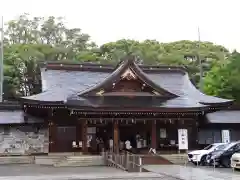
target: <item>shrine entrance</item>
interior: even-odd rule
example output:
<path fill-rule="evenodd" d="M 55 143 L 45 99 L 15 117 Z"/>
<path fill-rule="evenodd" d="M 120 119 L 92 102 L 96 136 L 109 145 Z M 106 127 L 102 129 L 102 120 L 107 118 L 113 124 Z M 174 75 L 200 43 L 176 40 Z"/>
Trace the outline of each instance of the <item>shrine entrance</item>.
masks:
<path fill-rule="evenodd" d="M 119 141 L 121 145 L 121 142 L 124 146 L 125 149 L 125 143 L 127 140 L 130 141 L 132 148 L 137 152 L 141 150 L 146 150 L 150 147 L 151 141 L 151 126 L 148 124 L 141 121 L 140 122 L 125 124 L 119 124 Z"/>
<path fill-rule="evenodd" d="M 94 154 L 98 154 L 104 150 L 109 150 L 109 140 L 113 138 L 113 127 L 112 123 L 107 123 L 105 124 L 89 125 L 87 129 L 87 144 L 89 152 L 90 153 Z"/>

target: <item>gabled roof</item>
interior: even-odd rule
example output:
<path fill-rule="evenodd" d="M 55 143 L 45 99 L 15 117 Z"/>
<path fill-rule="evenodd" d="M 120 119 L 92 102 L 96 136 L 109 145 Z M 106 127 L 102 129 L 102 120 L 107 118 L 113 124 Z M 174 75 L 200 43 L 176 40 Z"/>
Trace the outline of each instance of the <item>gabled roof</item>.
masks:
<path fill-rule="evenodd" d="M 175 97 L 173 99 L 160 103 L 159 107 L 167 107 L 172 108 L 176 107 L 182 108 L 199 107 L 199 108 L 211 105 L 228 104 L 233 101 L 206 95 L 201 92 L 194 86 L 190 80 L 187 72 L 183 67 L 171 66 L 145 66 L 136 64 L 133 59 L 129 59 L 127 58 L 116 67 L 108 65 L 94 64 L 90 63 L 76 64 L 69 64 L 53 63 L 45 64 L 41 69 L 43 92 L 39 94 L 21 98 L 25 101 L 31 101 L 31 103 L 41 103 L 45 104 L 58 103 L 65 103 L 68 99 L 73 101 L 79 100 L 77 104 L 81 105 L 80 101 L 85 105 L 90 105 L 93 103 L 88 103 L 90 100 L 86 101 L 86 96 L 78 97 L 87 94 L 92 91 L 111 83 L 115 83 L 128 68 L 143 81 L 155 89 Z M 98 106 L 96 103 L 94 106 Z"/>
<path fill-rule="evenodd" d="M 119 82 L 123 79 L 125 78 L 130 80 L 131 79 L 137 80 L 138 78 L 142 83 L 143 85 L 151 87 L 152 90 L 157 94 L 162 95 L 169 98 L 172 97 L 177 97 L 177 95 L 170 92 L 165 89 L 162 88 L 157 84 L 149 78 L 147 76 L 139 67 L 135 62 L 135 57 L 133 56 L 128 56 L 120 62 L 116 69 L 103 81 L 92 87 L 91 88 L 79 93 L 79 96 L 81 96 L 98 95 L 98 92 L 103 91 L 104 91 L 105 88 L 110 86 L 111 87 Z M 121 93 L 122 96 L 124 96 L 124 93 Z"/>

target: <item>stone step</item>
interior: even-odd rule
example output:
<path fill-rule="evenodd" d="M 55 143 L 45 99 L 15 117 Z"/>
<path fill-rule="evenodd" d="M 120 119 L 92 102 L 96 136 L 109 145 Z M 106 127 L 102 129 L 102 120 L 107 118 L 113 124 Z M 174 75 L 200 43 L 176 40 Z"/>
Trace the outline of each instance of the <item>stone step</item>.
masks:
<path fill-rule="evenodd" d="M 76 154 L 73 152 L 63 152 L 61 153 L 48 153 L 48 156 L 58 156 L 56 157 L 61 156 L 73 156 Z"/>
<path fill-rule="evenodd" d="M 33 164 L 34 162 L 34 157 L 32 156 L 3 156 L 5 157 L 0 157 L 0 163 L 1 165 L 6 164 Z"/>
<path fill-rule="evenodd" d="M 100 166 L 104 165 L 104 161 L 102 157 L 100 156 L 69 156 L 64 159 L 60 161 L 55 163 L 54 166 L 57 167 L 64 167 L 69 166 L 73 167 L 74 165 L 74 167 L 87 166 Z"/>
<path fill-rule="evenodd" d="M 34 163 L 40 165 L 50 165 L 52 166 L 58 162 L 62 160 L 64 160 L 62 159 L 66 157 L 64 156 L 49 156 L 45 155 L 47 156 L 35 156 L 35 160 Z"/>

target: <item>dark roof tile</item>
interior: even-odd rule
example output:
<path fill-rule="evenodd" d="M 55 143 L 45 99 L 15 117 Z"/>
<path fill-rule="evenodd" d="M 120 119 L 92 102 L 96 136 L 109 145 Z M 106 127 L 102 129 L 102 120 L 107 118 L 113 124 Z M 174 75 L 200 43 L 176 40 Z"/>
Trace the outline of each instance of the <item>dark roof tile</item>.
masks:
<path fill-rule="evenodd" d="M 240 123 L 240 118 L 239 120 L 240 115 L 240 111 L 234 110 L 220 110 L 222 111 L 217 111 L 212 113 L 208 113 L 206 116 L 207 119 L 209 123 Z"/>
<path fill-rule="evenodd" d="M 29 116 L 30 117 L 25 118 L 24 116 L 24 112 L 19 110 L 15 111 L 2 111 L 1 109 L 0 114 L 0 124 L 15 124 L 32 123 L 42 123 L 43 121 L 43 119 Z"/>
<path fill-rule="evenodd" d="M 97 72 L 79 71 L 75 71 L 53 70 L 49 70 L 41 69 L 42 83 L 42 87 L 43 91 L 42 93 L 26 97 L 23 98 L 26 99 L 40 101 L 63 101 L 67 99 L 67 97 L 80 92 L 89 88 L 90 88 L 98 83 L 103 81 L 110 73 L 102 72 Z"/>
<path fill-rule="evenodd" d="M 0 124 L 15 124 L 24 123 L 24 118 L 23 114 L 25 114 L 21 111 L 0 111 Z"/>
<path fill-rule="evenodd" d="M 42 86 L 43 92 L 39 94 L 22 98 L 24 99 L 49 102 L 53 101 L 58 102 L 62 102 L 66 101 L 68 97 L 83 91 L 91 88 L 102 82 L 111 75 L 111 72 L 106 72 L 80 71 L 54 70 L 43 68 L 41 69 L 42 81 Z M 181 97 L 168 102 L 169 108 L 173 102 L 183 104 L 187 107 L 196 106 L 200 106 L 200 104 L 206 104 L 222 103 L 231 102 L 231 100 L 228 100 L 206 95 L 199 91 L 192 83 L 189 78 L 188 74 L 181 69 L 181 71 L 176 71 L 176 68 L 172 70 L 170 67 L 166 71 L 166 67 L 162 72 L 160 67 L 157 72 L 155 71 L 145 70 L 144 76 L 145 75 L 155 83 L 167 91 Z"/>
<path fill-rule="evenodd" d="M 152 98 L 151 96 L 145 96 L 133 98 L 124 96 L 101 96 L 91 97 L 71 96 L 73 97 L 69 97 L 66 104 L 68 105 L 75 106 L 84 106 L 96 108 L 97 107 L 146 107 L 144 108 L 150 107 L 157 108 L 155 107 L 170 108 L 182 109 L 187 108 L 203 108 L 208 106 L 199 103 L 195 100 L 182 97 L 178 97 L 173 99 L 167 100 L 168 99 L 163 99 L 160 97 L 156 97 Z"/>
<path fill-rule="evenodd" d="M 186 97 L 189 99 L 193 99 L 201 103 L 205 104 L 229 102 L 231 102 L 231 100 L 224 99 L 216 97 L 205 95 L 207 94 L 204 94 L 195 87 L 192 83 L 189 78 L 189 76 L 186 72 L 184 75 L 181 73 L 174 73 L 168 74 L 170 73 L 166 73 L 152 74 L 150 73 L 146 75 L 148 76 L 160 86 L 160 87 L 164 88 L 172 93 L 182 97 Z"/>

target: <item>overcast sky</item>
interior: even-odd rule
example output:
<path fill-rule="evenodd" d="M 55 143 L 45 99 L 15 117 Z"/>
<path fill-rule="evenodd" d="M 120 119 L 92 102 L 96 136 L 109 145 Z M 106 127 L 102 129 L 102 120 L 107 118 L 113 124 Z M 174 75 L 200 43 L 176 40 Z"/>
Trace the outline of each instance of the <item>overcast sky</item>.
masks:
<path fill-rule="evenodd" d="M 150 39 L 155 39 L 161 42 L 167 42 L 181 40 L 198 40 L 197 29 L 199 25 L 201 34 L 201 40 L 206 41 L 211 41 L 215 43 L 223 45 L 230 49 L 238 49 L 240 52 L 240 25 L 239 21 L 240 13 L 239 8 L 240 0 L 0 0 L 0 14 L 4 16 L 4 22 L 12 19 L 25 12 L 29 13 L 33 16 L 64 16 L 69 27 L 77 27 L 82 29 L 84 33 L 88 33 L 96 43 L 100 45 L 106 42 L 113 41 L 123 38 L 127 38 L 139 40 Z"/>

